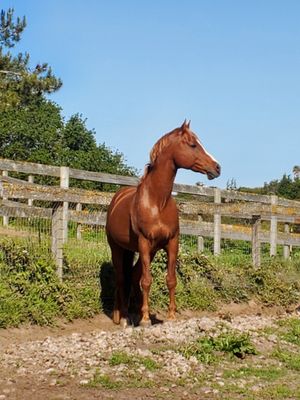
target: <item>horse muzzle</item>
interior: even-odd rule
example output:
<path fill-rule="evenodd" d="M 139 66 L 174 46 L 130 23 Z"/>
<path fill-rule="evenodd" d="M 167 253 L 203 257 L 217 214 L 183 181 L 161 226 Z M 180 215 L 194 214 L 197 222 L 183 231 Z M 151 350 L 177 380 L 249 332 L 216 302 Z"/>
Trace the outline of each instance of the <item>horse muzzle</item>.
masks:
<path fill-rule="evenodd" d="M 209 180 L 211 180 L 218 177 L 219 175 L 220 177 L 221 172 L 221 168 L 220 164 L 216 163 L 215 168 L 207 172 L 207 176 Z"/>

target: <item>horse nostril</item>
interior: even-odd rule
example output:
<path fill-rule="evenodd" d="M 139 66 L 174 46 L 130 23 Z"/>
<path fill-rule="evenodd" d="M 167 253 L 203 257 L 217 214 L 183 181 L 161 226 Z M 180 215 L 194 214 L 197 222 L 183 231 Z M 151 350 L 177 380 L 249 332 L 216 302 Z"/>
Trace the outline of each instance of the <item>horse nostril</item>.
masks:
<path fill-rule="evenodd" d="M 220 176 L 221 171 L 221 167 L 220 164 L 217 163 L 216 166 L 216 171 Z"/>

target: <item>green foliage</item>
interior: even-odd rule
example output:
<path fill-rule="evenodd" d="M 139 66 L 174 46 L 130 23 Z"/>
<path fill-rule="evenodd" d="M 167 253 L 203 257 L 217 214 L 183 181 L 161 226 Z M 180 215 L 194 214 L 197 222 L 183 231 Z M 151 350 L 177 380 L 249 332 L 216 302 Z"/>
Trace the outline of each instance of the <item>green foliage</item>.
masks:
<path fill-rule="evenodd" d="M 277 379 L 286 375 L 286 371 L 278 367 L 273 366 L 265 367 L 246 367 L 244 366 L 236 370 L 229 370 L 225 371 L 223 377 L 226 378 L 233 378 L 237 379 L 242 378 L 256 377 L 268 382 L 271 381 L 277 380 Z"/>
<path fill-rule="evenodd" d="M 130 355 L 127 353 L 123 351 L 114 351 L 109 359 L 109 363 L 111 366 L 115 366 L 123 364 L 125 365 L 138 367 L 139 365 L 143 365 L 147 370 L 152 371 L 156 370 L 160 367 L 159 366 L 152 358 L 135 355 Z"/>
<path fill-rule="evenodd" d="M 9 48 L 14 47 L 15 43 L 19 41 L 21 37 L 21 33 L 22 33 L 26 26 L 26 20 L 24 16 L 21 20 L 18 16 L 16 23 L 14 22 L 13 15 L 15 9 L 9 8 L 7 12 L 1 9 L 0 24 L 0 45 L 3 45 Z"/>
<path fill-rule="evenodd" d="M 130 365 L 134 364 L 134 361 L 133 356 L 132 356 L 127 353 L 123 351 L 117 351 L 113 352 L 109 360 L 109 363 L 111 366 L 115 366 L 123 364 Z"/>
<path fill-rule="evenodd" d="M 54 270 L 54 266 L 44 254 L 30 254 L 23 246 L 11 241 L 2 241 L 0 244 L 0 252 L 2 261 L 0 265 L 0 273 L 5 286 L 1 291 L 0 318 L 0 326 L 15 325 L 28 320 L 42 325 L 50 323 L 57 314 L 64 308 L 64 304 L 70 295 L 66 287 L 60 283 Z M 6 314 L 8 309 L 12 310 L 9 316 Z M 6 292 L 6 296 L 2 293 Z"/>
<path fill-rule="evenodd" d="M 200 362 L 209 363 L 216 361 L 218 353 L 219 352 L 240 358 L 244 358 L 247 354 L 257 354 L 257 352 L 250 340 L 250 335 L 234 331 L 228 331 L 216 336 L 209 336 L 201 337 L 197 340 L 183 347 L 179 350 L 186 358 L 190 358 L 192 356 L 196 357 Z"/>
<path fill-rule="evenodd" d="M 289 369 L 297 371 L 300 371 L 300 357 L 299 353 L 295 353 L 290 351 L 279 348 L 274 351 L 273 356 L 280 361 Z"/>
<path fill-rule="evenodd" d="M 62 284 L 57 278 L 55 268 L 49 253 L 32 245 L 28 247 L 27 241 L 21 238 L 17 240 L 0 240 L 0 327 L 15 326 L 27 321 L 40 324 L 52 324 L 57 316 L 69 319 L 90 317 L 102 310 L 109 312 L 113 304 L 114 290 L 114 271 L 108 260 L 110 255 L 105 243 L 82 239 L 81 245 L 74 239 L 70 238 L 64 249 L 64 280 Z M 250 258 L 230 254 L 217 257 L 207 257 L 202 254 L 181 252 L 178 259 L 176 301 L 179 310 L 215 310 L 220 302 L 243 302 L 253 298 L 267 305 L 289 305 L 298 301 L 300 290 L 300 273 L 299 260 L 284 262 L 275 258 L 265 260 L 261 268 L 257 270 L 253 269 Z M 169 304 L 169 295 L 166 283 L 166 256 L 164 252 L 159 252 L 151 266 L 153 281 L 150 294 L 151 310 L 155 311 L 166 310 Z M 297 324 L 286 333 L 286 340 L 300 340 Z"/>
<path fill-rule="evenodd" d="M 24 243 L 20 243 L 10 240 L 0 241 L 0 327 L 16 326 L 24 322 L 29 322 L 43 325 L 48 324 L 52 324 L 57 317 L 65 317 L 69 319 L 92 316 L 95 312 L 99 312 L 99 289 L 95 288 L 95 279 L 92 286 L 86 282 L 76 285 L 71 281 L 60 282 L 57 276 L 53 262 L 49 254 L 38 248 L 31 248 L 30 253 Z"/>
<path fill-rule="evenodd" d="M 203 255 L 196 252 L 181 252 L 178 257 L 176 299 L 178 309 L 203 310 L 214 310 L 219 302 L 241 302 L 248 301 L 254 297 L 266 305 L 281 305 L 286 306 L 297 302 L 300 292 L 300 269 L 298 260 L 291 262 L 282 260 L 278 258 L 265 259 L 260 269 L 254 269 L 249 256 L 236 253 L 226 253 L 216 258 Z M 151 266 L 153 280 L 150 299 L 152 308 L 157 309 L 166 309 L 169 302 L 168 292 L 165 279 L 167 258 L 162 250 L 156 256 Z"/>
<path fill-rule="evenodd" d="M 284 327 L 285 331 L 282 333 L 281 337 L 288 342 L 300 346 L 300 320 L 297 318 L 291 318 L 284 320 L 280 321 L 280 326 Z"/>
<path fill-rule="evenodd" d="M 178 259 L 176 296 L 178 308 L 183 309 L 201 310 L 206 309 L 213 310 L 216 306 L 216 295 L 211 284 L 206 278 L 206 271 L 210 268 L 210 264 L 206 256 L 196 253 L 190 254 L 180 253 Z M 166 284 L 166 267 L 167 259 L 165 251 L 158 252 L 151 266 L 151 272 L 154 278 L 151 288 L 151 303 L 154 308 L 159 309 L 166 309 L 169 303 L 169 296 Z"/>
<path fill-rule="evenodd" d="M 10 51 L 21 38 L 21 34 L 26 26 L 25 18 L 14 21 L 14 10 L 10 9 L 6 12 L 2 10 L 0 25 L 0 110 L 1 114 L 0 125 L 0 151 L 1 157 L 16 160 L 21 160 L 56 165 L 64 165 L 75 168 L 126 175 L 136 175 L 137 171 L 127 165 L 122 154 L 117 151 L 113 152 L 104 144 L 96 145 L 95 132 L 86 128 L 86 120 L 79 114 L 72 115 L 69 120 L 65 121 L 61 114 L 61 108 L 46 98 L 47 94 L 57 91 L 62 86 L 62 81 L 54 76 L 47 63 L 39 64 L 34 68 L 30 68 L 30 58 L 28 53 L 13 55 Z M 84 182 L 80 185 L 76 181 L 77 186 L 89 188 L 106 189 L 112 188 L 108 185 Z M 45 183 L 45 178 L 39 178 L 38 183 Z"/>
<path fill-rule="evenodd" d="M 251 292 L 257 296 L 260 300 L 267 305 L 271 305 L 275 304 L 285 306 L 298 302 L 300 290 L 299 275 L 300 271 L 299 271 L 297 262 L 295 263 L 285 262 L 275 258 L 273 258 L 264 262 L 260 269 L 252 271 L 249 277 L 250 279 Z"/>
<path fill-rule="evenodd" d="M 26 26 L 26 21 L 25 17 L 17 19 L 15 23 L 14 18 L 14 10 L 10 7 L 7 12 L 1 10 L 0 31 L 0 110 L 3 111 L 15 107 L 26 106 L 42 97 L 46 93 L 51 93 L 59 89 L 62 84 L 61 80 L 55 77 L 47 63 L 38 64 L 32 70 L 29 65 L 30 58 L 28 53 L 13 55 L 10 50 L 20 41 L 22 33 Z"/>
<path fill-rule="evenodd" d="M 60 152 L 61 146 L 61 142 L 59 133 L 63 126 L 59 107 L 49 101 L 43 100 L 32 104 L 26 108 L 10 109 L 1 113 L 0 128 L 0 149 L 2 157 L 12 159 L 52 164 L 56 164 L 60 160 L 56 157 Z"/>
<path fill-rule="evenodd" d="M 100 386 L 107 389 L 120 389 L 122 386 L 122 382 L 119 382 L 111 378 L 109 375 L 105 374 L 101 374 L 99 370 L 97 370 L 94 375 L 92 379 L 90 381 L 86 386 L 93 388 L 96 388 Z"/>
<path fill-rule="evenodd" d="M 298 177 L 293 178 L 289 175 L 284 174 L 281 179 L 272 180 L 268 183 L 264 183 L 264 187 L 252 188 L 242 187 L 238 189 L 242 191 L 257 193 L 262 194 L 275 194 L 279 196 L 284 197 L 289 199 L 300 200 L 300 178 Z"/>

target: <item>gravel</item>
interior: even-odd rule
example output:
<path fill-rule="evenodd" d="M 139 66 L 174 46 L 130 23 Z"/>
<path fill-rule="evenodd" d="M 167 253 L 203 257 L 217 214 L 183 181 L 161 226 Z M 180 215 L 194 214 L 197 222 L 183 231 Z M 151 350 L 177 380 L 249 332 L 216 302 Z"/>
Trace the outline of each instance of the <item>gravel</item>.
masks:
<path fill-rule="evenodd" d="M 225 321 L 218 317 L 210 317 L 194 318 L 184 321 L 159 324 L 147 328 L 133 327 L 112 332 L 97 330 L 86 333 L 75 333 L 58 337 L 47 337 L 42 340 L 28 341 L 2 349 L 0 359 L 2 364 L 14 371 L 17 376 L 28 376 L 33 373 L 42 381 L 47 381 L 51 384 L 56 385 L 58 376 L 68 376 L 77 380 L 82 385 L 88 384 L 98 371 L 102 375 L 113 375 L 116 380 L 121 380 L 129 374 L 133 364 L 137 373 L 142 374 L 145 379 L 156 379 L 156 374 L 163 376 L 170 380 L 189 376 L 191 372 L 197 370 L 200 374 L 203 367 L 193 355 L 188 359 L 175 350 L 178 346 L 192 342 L 201 335 L 211 334 L 216 335 L 222 331 L 230 329 L 252 333 L 255 341 L 255 331 L 274 324 L 274 316 L 238 316 L 229 321 Z M 112 354 L 127 353 L 131 361 L 114 364 L 110 362 Z M 144 359 L 151 359 L 159 368 L 150 368 L 145 365 Z M 275 342 L 275 337 L 270 337 L 270 340 Z M 0 396 L 5 396 L 4 392 Z"/>

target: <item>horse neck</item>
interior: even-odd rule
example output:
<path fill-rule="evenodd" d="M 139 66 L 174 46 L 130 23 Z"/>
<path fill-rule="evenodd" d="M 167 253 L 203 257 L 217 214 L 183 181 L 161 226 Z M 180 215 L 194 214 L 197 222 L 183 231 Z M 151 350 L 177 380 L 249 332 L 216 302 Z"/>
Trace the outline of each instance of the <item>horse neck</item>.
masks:
<path fill-rule="evenodd" d="M 172 191 L 177 169 L 174 164 L 173 160 L 167 157 L 161 156 L 155 163 L 151 170 L 144 179 L 141 184 L 141 194 L 146 196 L 151 206 L 156 206 L 162 210 L 171 196 Z"/>

